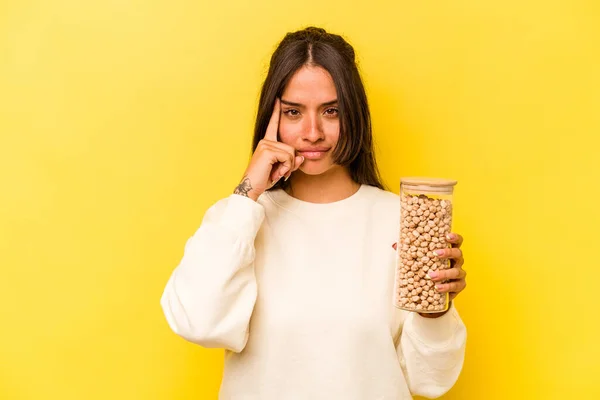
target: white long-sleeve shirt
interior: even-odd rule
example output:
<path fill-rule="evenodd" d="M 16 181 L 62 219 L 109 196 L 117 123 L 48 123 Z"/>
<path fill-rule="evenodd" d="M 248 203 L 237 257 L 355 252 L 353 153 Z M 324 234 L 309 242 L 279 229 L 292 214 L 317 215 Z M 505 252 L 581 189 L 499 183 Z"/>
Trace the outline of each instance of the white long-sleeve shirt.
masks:
<path fill-rule="evenodd" d="M 446 393 L 456 382 L 463 365 L 467 331 L 454 305 L 444 316 L 431 319 L 392 306 L 396 253 L 391 246 L 397 239 L 399 231 L 399 199 L 397 195 L 363 184 L 355 194 L 338 202 L 322 204 L 305 202 L 292 197 L 280 189 L 263 193 L 257 201 L 235 194 L 219 201 L 207 211 L 200 227 L 187 242 L 181 262 L 172 273 L 160 301 L 170 328 L 184 339 L 208 348 L 225 348 L 225 363 L 219 398 L 223 400 L 388 400 L 411 399 L 413 394 L 434 398 Z"/>

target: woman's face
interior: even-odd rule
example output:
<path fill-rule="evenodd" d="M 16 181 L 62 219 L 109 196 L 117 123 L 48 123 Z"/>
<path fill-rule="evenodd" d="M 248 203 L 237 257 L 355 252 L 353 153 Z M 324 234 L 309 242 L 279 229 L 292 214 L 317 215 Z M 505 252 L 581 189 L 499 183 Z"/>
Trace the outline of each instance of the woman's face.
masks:
<path fill-rule="evenodd" d="M 288 83 L 281 97 L 282 113 L 279 124 L 279 137 L 281 141 L 295 148 L 297 155 L 303 155 L 305 160 L 299 169 L 307 175 L 318 175 L 326 172 L 335 167 L 331 153 L 337 144 L 339 136 L 339 124 L 337 94 L 331 75 L 324 68 L 313 66 L 304 66 L 295 73 Z"/>

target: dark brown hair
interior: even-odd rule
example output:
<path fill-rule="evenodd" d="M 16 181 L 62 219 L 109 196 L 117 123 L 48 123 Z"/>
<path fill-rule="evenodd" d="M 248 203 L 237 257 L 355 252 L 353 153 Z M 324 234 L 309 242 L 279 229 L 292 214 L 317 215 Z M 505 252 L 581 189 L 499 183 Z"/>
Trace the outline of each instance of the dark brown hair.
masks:
<path fill-rule="evenodd" d="M 374 155 L 370 113 L 366 93 L 355 60 L 354 48 L 339 35 L 328 33 L 323 28 L 309 27 L 299 31 L 287 33 L 272 55 L 268 73 L 261 90 L 254 132 L 252 148 L 253 153 L 264 136 L 277 98 L 281 96 L 287 84 L 296 71 L 306 65 L 319 66 L 328 71 L 332 78 L 338 95 L 338 113 L 340 120 L 340 136 L 332 157 L 336 164 L 349 168 L 352 179 L 358 183 L 371 185 L 384 190 Z M 272 189 L 286 186 L 289 182 L 280 181 Z"/>

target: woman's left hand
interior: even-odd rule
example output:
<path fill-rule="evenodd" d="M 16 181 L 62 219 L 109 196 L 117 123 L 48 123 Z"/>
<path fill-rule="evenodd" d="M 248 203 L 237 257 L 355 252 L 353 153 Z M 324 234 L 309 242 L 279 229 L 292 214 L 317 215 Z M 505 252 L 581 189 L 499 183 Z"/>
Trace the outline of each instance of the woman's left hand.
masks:
<path fill-rule="evenodd" d="M 466 288 L 466 272 L 463 268 L 464 262 L 463 252 L 460 248 L 463 242 L 463 237 L 455 233 L 450 233 L 447 237 L 447 242 L 452 244 L 451 248 L 436 250 L 442 253 L 437 256 L 441 259 L 450 259 L 451 268 L 444 270 L 431 271 L 429 275 L 432 281 L 436 282 L 436 290 L 441 293 L 449 292 L 449 300 L 452 301 L 461 292 Z"/>

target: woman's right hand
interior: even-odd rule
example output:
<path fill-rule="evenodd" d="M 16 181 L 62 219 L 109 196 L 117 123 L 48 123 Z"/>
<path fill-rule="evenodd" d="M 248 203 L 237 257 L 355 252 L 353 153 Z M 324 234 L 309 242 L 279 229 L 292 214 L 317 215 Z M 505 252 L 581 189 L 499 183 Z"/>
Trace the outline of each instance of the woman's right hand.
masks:
<path fill-rule="evenodd" d="M 241 181 L 239 185 L 235 189 L 234 193 L 249 197 L 256 201 L 261 194 L 269 188 L 276 184 L 278 180 L 283 177 L 287 180 L 293 171 L 298 169 L 304 160 L 303 156 L 296 156 L 294 148 L 277 140 L 279 122 L 281 110 L 281 105 L 278 97 L 275 102 L 273 113 L 263 139 L 259 142 Z"/>

